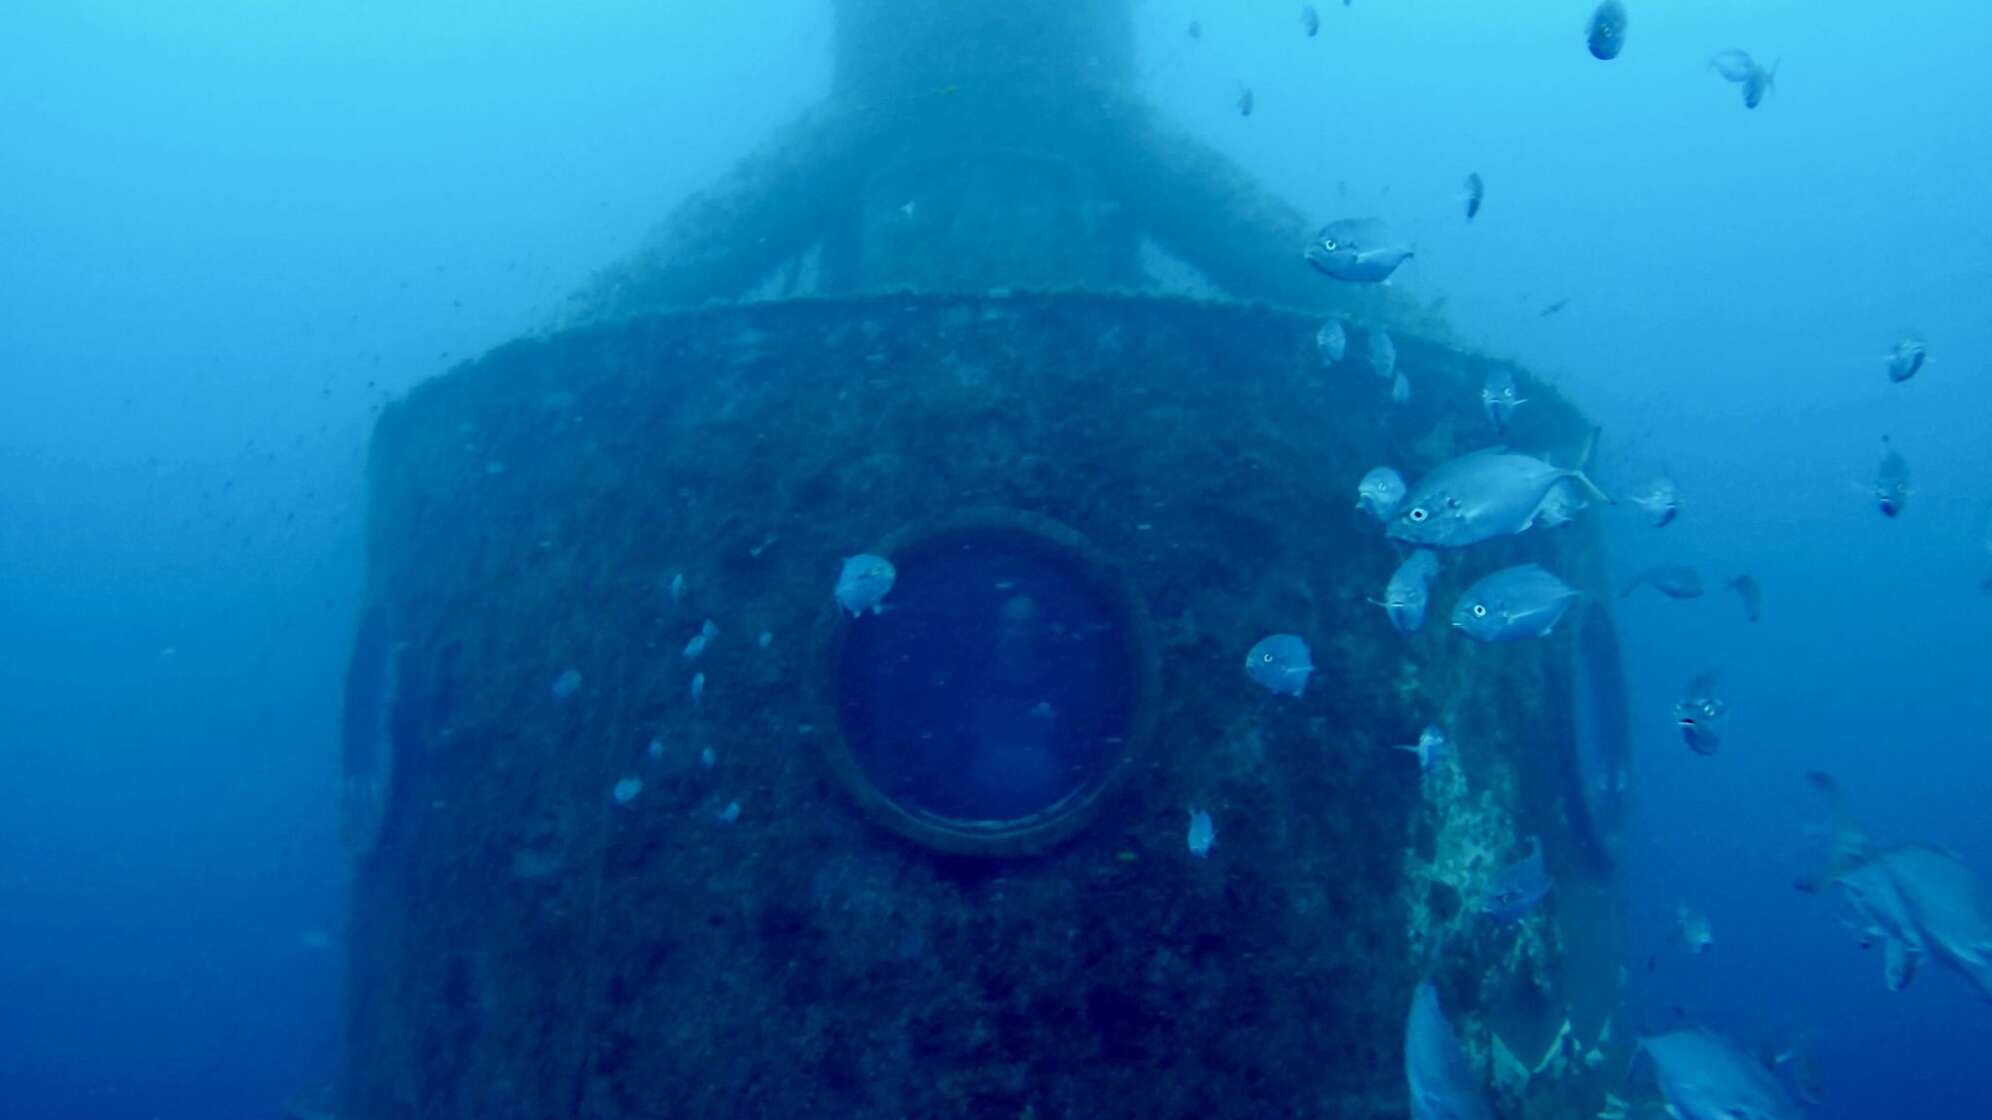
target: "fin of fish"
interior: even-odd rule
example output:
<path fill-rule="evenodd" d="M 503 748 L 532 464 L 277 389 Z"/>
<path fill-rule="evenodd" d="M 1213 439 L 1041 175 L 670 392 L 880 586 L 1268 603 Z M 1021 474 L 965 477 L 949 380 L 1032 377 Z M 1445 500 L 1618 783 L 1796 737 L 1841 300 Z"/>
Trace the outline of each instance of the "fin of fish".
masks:
<path fill-rule="evenodd" d="M 1821 771 L 1812 771 L 1807 776 L 1808 782 L 1826 798 L 1832 818 L 1833 849 L 1828 869 L 1813 879 L 1820 883 L 1828 882 L 1851 864 L 1869 856 L 1873 845 L 1862 827 L 1847 806 L 1844 795 L 1838 783 L 1831 775 Z"/>

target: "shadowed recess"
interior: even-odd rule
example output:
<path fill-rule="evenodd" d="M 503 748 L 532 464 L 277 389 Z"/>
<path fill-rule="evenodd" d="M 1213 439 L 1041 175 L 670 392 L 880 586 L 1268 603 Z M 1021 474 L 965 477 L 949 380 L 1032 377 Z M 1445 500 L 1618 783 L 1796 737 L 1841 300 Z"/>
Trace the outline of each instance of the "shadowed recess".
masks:
<path fill-rule="evenodd" d="M 1617 632 L 1608 613 L 1595 607 L 1585 610 L 1572 654 L 1572 725 L 1575 741 L 1576 777 L 1581 787 L 1581 800 L 1598 853 L 1608 862 L 1616 858 L 1625 802 L 1631 746 L 1625 675 Z"/>

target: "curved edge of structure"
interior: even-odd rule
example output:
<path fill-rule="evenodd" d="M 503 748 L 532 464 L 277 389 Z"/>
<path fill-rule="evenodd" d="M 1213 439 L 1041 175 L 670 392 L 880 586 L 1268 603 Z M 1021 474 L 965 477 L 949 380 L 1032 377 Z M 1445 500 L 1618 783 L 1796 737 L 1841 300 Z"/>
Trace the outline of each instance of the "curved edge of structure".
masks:
<path fill-rule="evenodd" d="M 851 204 L 863 145 L 848 115 L 827 104 L 808 111 L 777 132 L 715 182 L 686 198 L 631 254 L 598 270 L 570 300 L 554 329 L 690 306 L 741 296 L 786 261 L 804 252 L 836 225 L 835 210 Z"/>

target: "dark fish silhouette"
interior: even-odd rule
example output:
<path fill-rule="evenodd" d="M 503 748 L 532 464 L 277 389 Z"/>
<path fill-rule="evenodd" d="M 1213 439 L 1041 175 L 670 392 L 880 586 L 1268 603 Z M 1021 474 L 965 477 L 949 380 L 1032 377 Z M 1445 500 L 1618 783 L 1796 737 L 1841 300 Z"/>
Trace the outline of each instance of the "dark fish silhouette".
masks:
<path fill-rule="evenodd" d="M 1464 199 L 1466 219 L 1470 222 L 1476 217 L 1481 208 L 1484 195 L 1484 186 L 1482 178 L 1476 173 L 1469 173 L 1465 182 Z"/>
<path fill-rule="evenodd" d="M 1751 574 L 1744 573 L 1734 576 L 1725 582 L 1725 587 L 1736 592 L 1742 600 L 1747 619 L 1753 623 L 1760 620 L 1761 597 L 1761 586 Z"/>
<path fill-rule="evenodd" d="M 1743 99 L 1746 109 L 1754 109 L 1761 103 L 1765 95 L 1773 89 L 1777 67 L 1775 63 L 1769 70 L 1759 68 L 1741 83 Z"/>
<path fill-rule="evenodd" d="M 1746 81 L 1759 67 L 1749 53 L 1740 49 L 1729 49 L 1718 53 L 1711 58 L 1710 65 L 1720 76 L 1729 81 L 1740 83 Z"/>
<path fill-rule="evenodd" d="M 1639 573 L 1627 584 L 1622 593 L 1622 597 L 1629 597 L 1641 584 L 1649 585 L 1668 597 L 1677 599 L 1698 598 L 1704 593 L 1705 588 L 1701 577 L 1695 569 L 1682 564 L 1661 564 L 1650 567 Z"/>
<path fill-rule="evenodd" d="M 1711 59 L 1710 65 L 1723 79 L 1739 84 L 1746 109 L 1755 109 L 1766 94 L 1773 88 L 1777 64 L 1767 69 L 1756 62 L 1747 51 L 1735 49 L 1721 51 Z"/>
<path fill-rule="evenodd" d="M 1569 304 L 1570 300 L 1566 298 L 1557 300 L 1543 308 L 1539 313 L 1539 317 L 1548 317 L 1557 313 L 1564 309 Z"/>
<path fill-rule="evenodd" d="M 1910 491 L 1908 466 L 1902 455 L 1892 447 L 1888 438 L 1883 436 L 1885 453 L 1877 469 L 1871 490 L 1880 511 L 1885 517 L 1894 518 L 1905 508 Z"/>
<path fill-rule="evenodd" d="M 1921 370 L 1926 360 L 1926 348 L 1921 339 L 1910 335 L 1899 341 L 1886 359 L 1886 364 L 1889 380 L 1896 383 L 1908 380 Z"/>
<path fill-rule="evenodd" d="M 1318 13 L 1312 4 L 1303 5 L 1301 16 L 1301 22 L 1306 35 L 1313 38 L 1318 34 L 1320 23 Z"/>
<path fill-rule="evenodd" d="M 1616 58 L 1623 49 L 1626 34 L 1627 14 L 1624 5 L 1618 0 L 1603 0 L 1592 14 L 1587 30 L 1587 46 L 1592 56 L 1603 61 Z"/>

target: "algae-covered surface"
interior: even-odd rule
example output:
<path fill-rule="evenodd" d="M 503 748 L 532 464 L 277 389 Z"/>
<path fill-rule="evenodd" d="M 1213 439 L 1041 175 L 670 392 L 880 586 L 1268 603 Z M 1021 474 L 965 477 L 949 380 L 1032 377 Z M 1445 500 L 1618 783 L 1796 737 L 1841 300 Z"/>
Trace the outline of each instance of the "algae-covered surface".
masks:
<path fill-rule="evenodd" d="M 371 461 L 370 594 L 394 617 L 401 650 L 396 783 L 356 886 L 347 1113 L 368 1117 L 1403 1116 L 1402 1019 L 1413 983 L 1431 970 L 1479 1062 L 1503 1047 L 1544 1072 L 1508 1090 L 1539 1116 L 1594 1111 L 1603 1084 L 1585 1059 L 1617 994 L 1617 930 L 1573 775 L 1569 637 L 1479 647 L 1443 624 L 1460 587 L 1492 568 L 1533 558 L 1601 592 L 1603 563 L 1585 521 L 1446 556 L 1424 630 L 1400 635 L 1371 601 L 1401 556 L 1354 504 L 1355 480 L 1381 462 L 1415 475 L 1494 438 L 1476 398 L 1485 363 L 1410 335 L 1396 340 L 1414 395 L 1400 406 L 1359 362 L 1366 327 L 1351 322 L 1351 359 L 1322 369 L 1311 319 L 1276 309 L 1133 296 L 1003 293 L 774 302 L 631 320 L 517 342 L 421 387 L 382 416 Z M 1147 612 L 1159 674 L 1153 738 L 1088 826 L 1045 855 L 996 860 L 931 852 L 877 827 L 825 763 L 838 729 L 820 648 L 841 559 L 967 508 L 1008 510 L 1063 525 L 1116 564 Z M 1477 892 L 1537 836 L 1559 887 L 1539 913 L 1507 926 L 1478 913 Z M 1588 431 L 1553 390 L 1518 371 L 1528 400 L 1506 442 L 1570 459 Z M 1245 649 L 1275 631 L 1304 636 L 1317 670 L 1298 699 L 1262 690 L 1241 669 Z M 1454 754 L 1428 776 L 1401 750 L 1427 722 L 1447 727 Z M 1190 806 L 1212 813 L 1217 845 L 1199 860 L 1184 842 Z M 684 647 L 708 619 L 719 632 L 694 660 Z M 634 776 L 642 790 L 620 804 L 611 789 Z"/>

